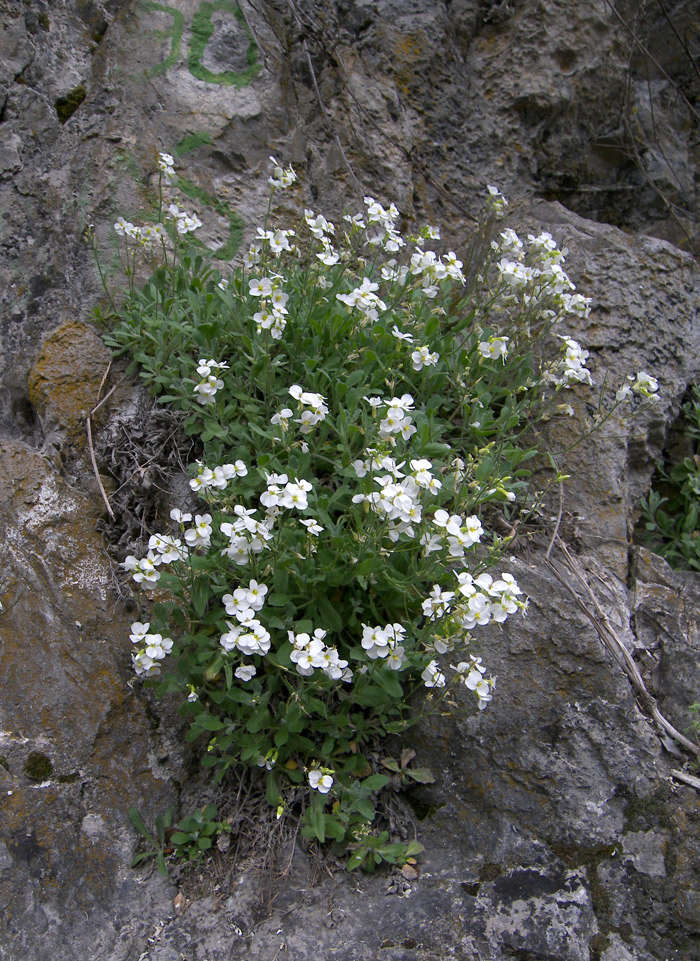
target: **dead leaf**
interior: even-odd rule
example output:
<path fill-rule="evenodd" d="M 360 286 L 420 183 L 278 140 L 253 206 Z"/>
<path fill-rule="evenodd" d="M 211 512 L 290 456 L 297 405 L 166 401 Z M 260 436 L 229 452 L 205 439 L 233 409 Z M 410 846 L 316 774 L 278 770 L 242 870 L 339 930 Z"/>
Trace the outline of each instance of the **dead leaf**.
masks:
<path fill-rule="evenodd" d="M 427 768 L 411 769 L 405 771 L 406 775 L 418 783 L 429 784 L 435 783 L 436 779 L 432 771 Z"/>
<path fill-rule="evenodd" d="M 187 904 L 186 899 L 182 893 L 178 893 L 174 899 L 174 908 L 177 915 L 181 914 L 184 910 Z"/>
<path fill-rule="evenodd" d="M 408 863 L 407 863 L 402 866 L 402 874 L 406 880 L 413 881 L 418 880 L 420 875 L 419 867 L 416 865 L 414 866 Z"/>
<path fill-rule="evenodd" d="M 416 754 L 415 750 L 411 748 L 405 748 L 401 753 L 401 768 L 405 769 L 410 762 L 415 758 Z"/>

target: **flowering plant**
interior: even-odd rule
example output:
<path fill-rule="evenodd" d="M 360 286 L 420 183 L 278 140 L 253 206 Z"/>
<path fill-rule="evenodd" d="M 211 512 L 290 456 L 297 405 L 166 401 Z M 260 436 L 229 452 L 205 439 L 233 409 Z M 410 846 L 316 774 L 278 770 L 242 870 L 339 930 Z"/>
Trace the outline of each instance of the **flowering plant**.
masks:
<path fill-rule="evenodd" d="M 372 771 L 365 749 L 377 737 L 403 731 L 417 716 L 408 706 L 421 688 L 433 706 L 453 685 L 463 685 L 482 710 L 493 700 L 496 681 L 471 646 L 480 626 L 526 611 L 526 601 L 503 556 L 513 539 L 489 532 L 489 520 L 500 514 L 506 529 L 537 500 L 528 487 L 527 461 L 537 453 L 531 427 L 544 417 L 573 411 L 561 398 L 591 384 L 586 352 L 566 331 L 567 317 L 586 317 L 590 308 L 563 270 L 565 256 L 547 232 L 523 242 L 512 229 L 497 231 L 506 200 L 490 187 L 475 253 L 466 270 L 455 252 L 427 249 L 440 233 L 429 225 L 409 239 L 398 229 L 399 211 L 366 196 L 363 210 L 335 224 L 306 207 L 293 226 L 270 223 L 275 192 L 296 189 L 296 173 L 273 160 L 270 208 L 244 263 L 221 275 L 191 235 L 201 223 L 166 194 L 177 182 L 171 156 L 161 155 L 157 225 L 139 228 L 120 218 L 115 226 L 131 278 L 140 256 L 151 257 L 153 274 L 143 289 L 133 284 L 107 342 L 118 352 L 130 351 L 153 393 L 186 414 L 185 430 L 201 439 L 202 455 L 192 467 L 190 487 L 203 506 L 196 512 L 172 509 L 170 530 L 152 533 L 144 557 L 128 556 L 122 565 L 138 586 L 144 612 L 132 628 L 134 670 L 161 693 L 177 694 L 190 721 L 188 739 L 204 742 L 203 762 L 221 777 L 232 764 L 258 766 L 265 771 L 268 798 L 281 815 L 290 803 L 302 804 L 305 836 L 352 848 L 351 867 L 409 856 L 369 828 L 375 816 L 374 795 L 389 779 Z"/>

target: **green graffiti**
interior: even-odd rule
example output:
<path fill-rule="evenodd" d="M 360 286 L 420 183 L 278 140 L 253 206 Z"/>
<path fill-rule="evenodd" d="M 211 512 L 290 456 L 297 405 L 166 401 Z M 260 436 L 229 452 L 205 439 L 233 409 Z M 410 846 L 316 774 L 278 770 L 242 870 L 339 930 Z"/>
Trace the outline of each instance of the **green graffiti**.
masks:
<path fill-rule="evenodd" d="M 240 7 L 231 0 L 216 0 L 209 2 L 203 0 L 192 21 L 192 34 L 189 51 L 189 69 L 192 75 L 204 81 L 224 85 L 239 87 L 248 85 L 262 67 L 257 61 L 257 46 L 251 34 Z M 214 26 L 211 20 L 214 11 L 225 11 L 232 14 L 242 27 L 249 39 L 247 54 L 248 68 L 242 72 L 224 71 L 217 73 L 212 72 L 201 63 L 201 58 L 214 30 Z"/>
<path fill-rule="evenodd" d="M 224 244 L 213 252 L 216 259 L 221 260 L 231 260 L 241 245 L 243 236 L 244 222 L 240 216 L 225 203 L 212 196 L 202 187 L 178 175 L 177 186 L 186 196 L 212 208 L 229 222 L 229 238 Z"/>
<path fill-rule="evenodd" d="M 184 15 L 179 11 L 152 0 L 141 0 L 140 6 L 147 11 L 157 11 L 169 14 L 173 19 L 172 29 L 168 30 L 158 30 L 150 32 L 150 36 L 156 39 L 171 39 L 171 49 L 168 58 L 152 67 L 146 72 L 149 78 L 166 72 L 169 68 L 177 63 L 180 53 L 180 47 L 184 24 Z"/>
<path fill-rule="evenodd" d="M 175 147 L 173 151 L 176 156 L 180 157 L 195 150 L 201 146 L 210 144 L 212 140 L 212 135 L 204 132 L 200 132 L 186 135 Z"/>

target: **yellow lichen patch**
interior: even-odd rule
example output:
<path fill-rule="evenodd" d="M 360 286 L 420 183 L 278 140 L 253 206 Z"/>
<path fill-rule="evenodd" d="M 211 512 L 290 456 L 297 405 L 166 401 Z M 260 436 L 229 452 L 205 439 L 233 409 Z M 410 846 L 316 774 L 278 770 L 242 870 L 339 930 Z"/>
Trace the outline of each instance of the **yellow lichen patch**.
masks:
<path fill-rule="evenodd" d="M 62 324 L 47 338 L 30 372 L 28 382 L 30 399 L 44 421 L 50 425 L 65 429 L 71 437 L 77 438 L 85 435 L 85 418 L 96 404 L 99 387 L 109 362 L 109 353 L 98 336 L 85 324 L 71 320 Z"/>
<path fill-rule="evenodd" d="M 395 54 L 399 60 L 409 63 L 415 63 L 422 59 L 424 55 L 424 44 L 420 43 L 416 34 L 402 34 L 396 37 L 395 44 Z"/>

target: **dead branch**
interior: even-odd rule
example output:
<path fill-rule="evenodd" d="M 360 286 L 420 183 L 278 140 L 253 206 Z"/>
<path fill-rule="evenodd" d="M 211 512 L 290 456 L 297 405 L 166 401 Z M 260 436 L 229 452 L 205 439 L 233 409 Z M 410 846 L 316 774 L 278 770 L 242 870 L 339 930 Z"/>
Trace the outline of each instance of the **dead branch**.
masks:
<path fill-rule="evenodd" d="M 569 577 L 547 556 L 544 562 L 557 579 L 569 592 L 595 629 L 605 648 L 612 656 L 632 684 L 641 706 L 660 728 L 686 749 L 695 755 L 700 757 L 700 747 L 681 734 L 662 714 L 655 699 L 649 692 L 633 659 L 602 609 L 586 578 L 586 574 L 579 562 L 572 556 L 564 542 L 556 534 L 556 543 L 563 556 L 565 571 Z M 576 586 L 571 585 L 572 577 Z"/>

